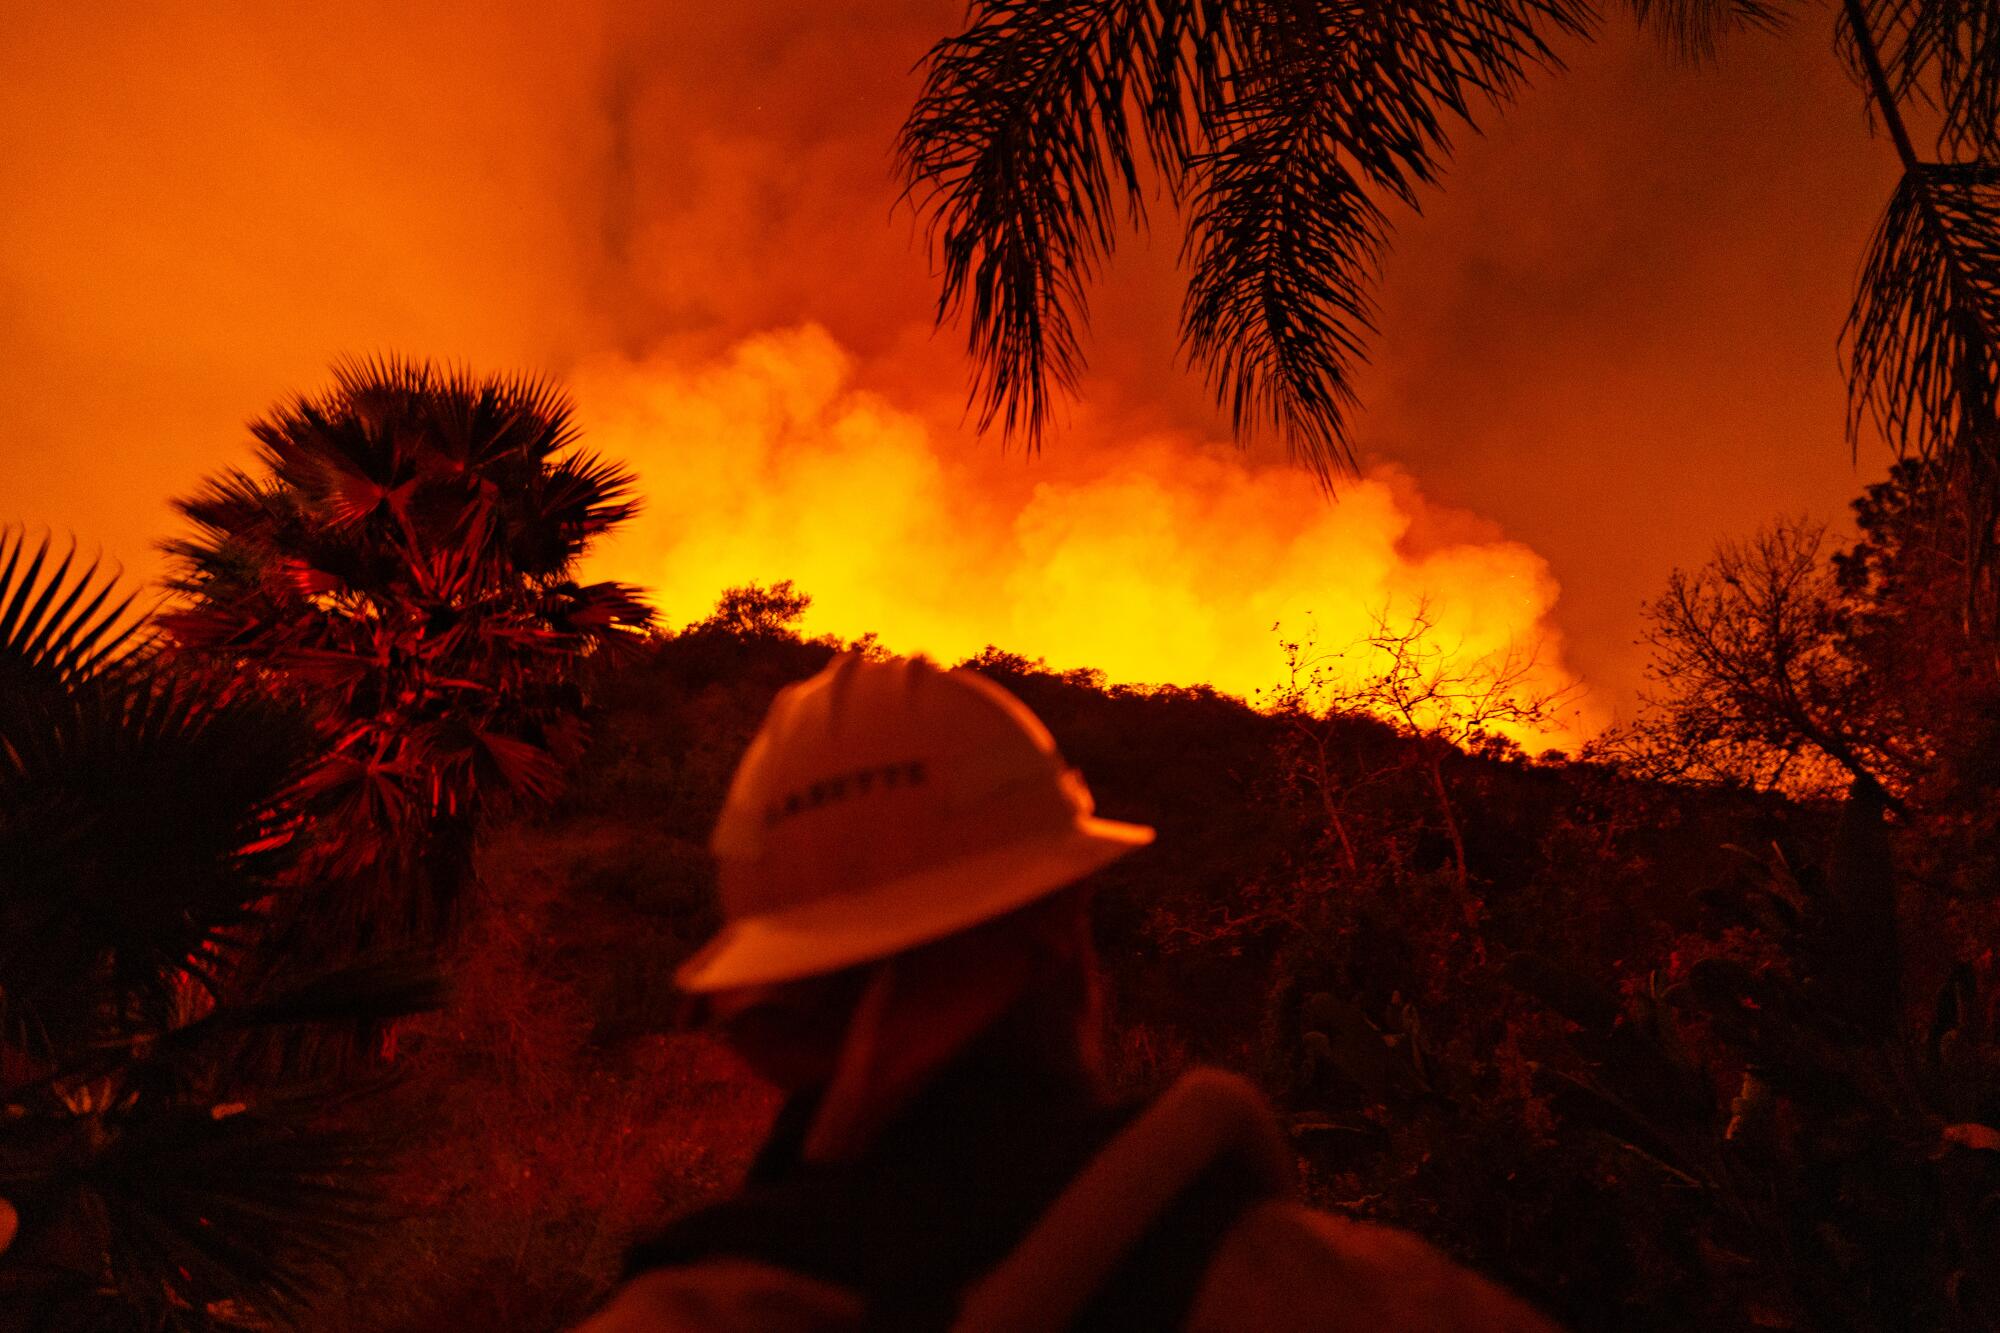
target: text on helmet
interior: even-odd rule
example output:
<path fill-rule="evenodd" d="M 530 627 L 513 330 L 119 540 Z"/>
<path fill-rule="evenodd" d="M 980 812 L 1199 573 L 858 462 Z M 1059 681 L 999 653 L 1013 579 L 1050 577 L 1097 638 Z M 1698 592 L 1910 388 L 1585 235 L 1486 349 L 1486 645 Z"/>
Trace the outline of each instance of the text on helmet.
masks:
<path fill-rule="evenodd" d="M 890 790 L 921 785 L 928 778 L 923 760 L 906 760 L 863 768 L 844 774 L 819 780 L 772 801 L 765 807 L 765 822 L 768 827 L 809 810 L 817 809 L 878 790 Z"/>

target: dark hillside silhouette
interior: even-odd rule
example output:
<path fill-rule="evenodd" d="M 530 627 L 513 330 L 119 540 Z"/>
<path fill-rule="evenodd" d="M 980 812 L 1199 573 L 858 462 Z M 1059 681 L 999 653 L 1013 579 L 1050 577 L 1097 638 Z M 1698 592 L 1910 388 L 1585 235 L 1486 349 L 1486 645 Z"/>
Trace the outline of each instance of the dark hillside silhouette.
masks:
<path fill-rule="evenodd" d="M 1317 1199 L 1415 1228 L 1582 1328 L 1740 1326 L 1898 1328 L 1915 1308 L 1943 1323 L 1993 1307 L 1969 1268 L 1983 1215 L 1950 1202 L 1991 1170 L 1975 1139 L 1996 1047 L 1984 1026 L 1995 980 L 1970 914 L 1899 933 L 1879 812 L 1632 778 L 1605 764 L 1457 754 L 1445 771 L 1465 819 L 1469 876 L 1460 889 L 1423 763 L 1390 727 L 1367 717 L 1335 718 L 1337 763 L 1323 774 L 1288 721 L 1205 691 L 1121 689 L 992 650 L 974 660 L 1045 718 L 1110 815 L 1157 823 L 1160 843 L 1104 874 L 1096 912 L 1113 991 L 1120 1078 L 1136 1090 L 1203 1059 L 1254 1070 L 1284 1111 Z M 489 1288 L 508 1229 L 494 1221 L 494 1187 L 569 1238 L 508 1279 L 522 1309 L 576 1310 L 579 1271 L 607 1276 L 621 1228 L 636 1230 L 721 1188 L 762 1104 L 683 1024 L 668 978 L 680 957 L 712 928 L 705 838 L 729 771 L 777 688 L 821 668 L 835 649 L 786 632 L 797 592 L 732 593 L 714 619 L 660 643 L 610 687 L 591 752 L 555 813 L 497 833 L 488 869 L 506 928 L 472 942 L 457 966 L 476 985 L 405 1036 L 408 1057 L 443 1081 L 424 1099 L 462 1139 L 469 1106 L 503 1104 L 524 1075 L 572 1131 L 537 1155 L 528 1193 L 483 1175 L 484 1151 L 461 1143 L 461 1210 L 413 1224 L 431 1266 Z M 648 1161 L 657 1183 L 588 1186 L 627 1131 L 666 1143 Z M 413 1261 L 400 1243 L 381 1250 L 347 1315 L 408 1285 Z M 610 1188 L 619 1210 L 576 1232 L 563 1219 L 592 1188 Z M 1318 788 L 1339 784 L 1360 866 L 1350 869 Z M 1901 1092 L 1869 1071 L 1906 1058 L 1932 1091 Z M 1939 1200 L 1934 1214 L 1884 1212 L 1900 1190 Z M 493 1045 L 497 1016 L 527 1011 L 544 1017 Z M 1951 1071 L 1922 1052 L 1937 1030 L 1954 1032 Z M 1848 1162 L 1854 1133 L 1874 1135 L 1885 1151 Z M 581 1097 L 630 1117 L 582 1115 Z"/>
<path fill-rule="evenodd" d="M 1943 760 L 1892 822 L 1874 790 L 1803 800 L 1729 781 L 1666 781 L 1609 759 L 1446 747 L 1380 718 L 1277 701 L 1265 712 L 1207 690 L 1126 688 L 989 649 L 972 661 L 1044 717 L 1108 815 L 1157 825 L 1159 842 L 1102 874 L 1094 919 L 1111 978 L 1116 1077 L 1137 1092 L 1204 1060 L 1252 1072 L 1279 1107 L 1315 1201 L 1413 1229 L 1581 1329 L 1711 1327 L 1979 1327 L 2000 1305 L 1982 1275 L 2000 1189 L 2000 983 L 1991 943 L 2000 918 L 1978 872 L 1992 852 L 1985 818 L 1965 802 L 1984 772 L 1971 757 Z M 438 1013 L 398 1018 L 439 999 L 419 968 L 363 963 L 327 977 L 288 952 L 218 976 L 222 1004 L 173 1017 L 150 1003 L 128 1009 L 152 1043 L 90 1072 L 148 1088 L 162 1054 L 177 1052 L 167 1101 L 48 1101 L 89 1048 L 7 1038 L 7 1104 L 29 1108 L 0 1127 L 0 1196 L 18 1201 L 23 1232 L 0 1272 L 17 1285 L 54 1235 L 86 1258 L 139 1255 L 119 1233 L 51 1229 L 63 1191 L 135 1189 L 140 1179 L 42 1146 L 115 1114 L 119 1143 L 191 1151 L 181 1129 L 262 1135 L 231 1159 L 250 1198 L 293 1172 L 340 1173 L 340 1193 L 297 1193 L 297 1223 L 260 1229 L 258 1251 L 194 1273 L 202 1297 L 308 1309 L 307 1327 L 365 1330 L 548 1329 L 577 1318 L 607 1285 L 628 1239 L 731 1186 L 771 1110 L 770 1096 L 691 1026 L 672 971 L 715 924 L 707 837 L 729 775 L 778 688 L 817 672 L 841 645 L 795 635 L 806 594 L 783 586 L 731 590 L 709 620 L 649 644 L 595 687 L 589 743 L 555 804 L 488 817 L 474 851 L 479 895 L 432 956 L 453 985 Z M 285 1018 L 393 1034 L 389 1101 L 346 1106 L 282 1092 L 282 1073 L 229 1033 Z M 1867 500 L 1864 541 L 1837 564 L 1865 646 L 1905 585 L 1888 489 Z M 257 877 L 216 900 L 227 937 L 257 950 L 287 937 L 244 927 L 304 888 L 301 839 L 228 864 Z M 96 698 L 94 591 L 50 598 L 79 629 L 25 650 L 45 689 Z M 259 709 L 256 735 L 308 765 L 321 735 L 255 694 L 185 712 L 211 738 Z M 141 1314 L 184 1288 L 143 1265 L 70 1293 Z M 0 834 L 26 838 L 47 777 L 0 787 Z M 192 956 L 178 944 L 134 981 L 178 994 Z M 90 780 L 91 800 L 178 808 L 128 781 Z M 18 957 L 0 979 L 12 1015 L 38 993 Z M 129 661 L 104 681 L 164 681 L 143 651 Z M 321 1264 L 337 1255 L 348 1282 L 313 1294 Z M 46 885 L 130 884 L 130 868 Z M 252 803 L 283 793 L 273 776 L 242 789 Z M 17 912 L 27 880 L 0 880 Z"/>

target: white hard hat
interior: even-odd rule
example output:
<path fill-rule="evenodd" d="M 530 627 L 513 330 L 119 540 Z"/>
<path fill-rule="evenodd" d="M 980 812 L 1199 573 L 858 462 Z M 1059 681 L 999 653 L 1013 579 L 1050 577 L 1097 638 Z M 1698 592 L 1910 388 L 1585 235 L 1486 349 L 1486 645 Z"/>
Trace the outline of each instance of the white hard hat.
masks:
<path fill-rule="evenodd" d="M 813 678 L 782 690 L 736 772 L 713 837 L 724 926 L 676 975 L 682 989 L 703 992 L 796 979 L 879 959 L 1003 915 L 1076 880 L 1154 838 L 1150 827 L 1097 818 L 1082 778 L 1064 763 L 1044 725 L 1009 692 L 969 670 L 942 671 L 923 659 L 874 660 L 846 653 Z"/>

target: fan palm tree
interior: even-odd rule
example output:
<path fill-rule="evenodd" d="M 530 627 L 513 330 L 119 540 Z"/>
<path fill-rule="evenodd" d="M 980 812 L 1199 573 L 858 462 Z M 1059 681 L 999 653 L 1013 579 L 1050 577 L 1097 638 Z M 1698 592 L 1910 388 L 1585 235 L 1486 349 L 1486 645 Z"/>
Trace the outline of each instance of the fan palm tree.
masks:
<path fill-rule="evenodd" d="M 484 378 L 393 360 L 341 364 L 327 394 L 299 398 L 253 424 L 262 470 L 224 472 L 178 506 L 197 533 L 168 545 L 181 606 L 161 620 L 169 635 L 310 717 L 322 744 L 300 787 L 319 824 L 315 845 L 327 878 L 363 887 L 330 904 L 371 919 L 373 931 L 430 938 L 448 922 L 463 883 L 473 821 L 488 809 L 549 800 L 584 740 L 584 671 L 592 660 L 638 640 L 653 615 L 626 585 L 577 582 L 576 567 L 589 542 L 634 512 L 629 473 L 576 448 L 569 401 L 542 381 Z"/>
<path fill-rule="evenodd" d="M 364 963 L 335 974 L 286 977 L 249 996 L 238 982 L 259 939 L 253 923 L 297 888 L 298 819 L 285 800 L 308 753 L 307 736 L 254 698 L 216 702 L 169 673 L 112 580 L 16 533 L 0 533 L 0 1193 L 13 1234 L 0 1241 L 0 1305 L 10 1329 L 203 1329 L 289 1315 L 366 1232 L 369 1176 L 385 1145 L 328 1120 L 337 1103 L 323 1090 L 262 1081 L 241 1060 L 243 1034 L 281 1024 L 381 1019 L 434 1003 L 435 979 L 409 963 Z"/>
<path fill-rule="evenodd" d="M 939 318 L 966 317 L 979 422 L 1039 441 L 1057 392 L 1073 389 L 1083 361 L 1078 336 L 1089 284 L 1128 220 L 1144 219 L 1146 186 L 1156 179 L 1185 214 L 1183 344 L 1242 434 L 1273 427 L 1325 479 L 1350 460 L 1353 373 L 1373 326 L 1372 286 L 1389 231 L 1384 202 L 1414 203 L 1449 157 L 1449 130 L 1556 64 L 1555 40 L 1594 33 L 1600 16 L 1586 0 L 973 0 L 968 28 L 930 51 L 925 85 L 900 137 L 901 160 L 942 264 Z M 2000 455 L 1992 414 L 2000 346 L 2000 160 L 2000 11 L 1985 0 L 1839 0 L 1838 44 L 1901 156 L 1907 175 L 1871 248 L 1847 334 L 1855 424 L 1870 416 L 1900 449 L 1957 452 L 1990 479 Z M 1686 56 L 1708 55 L 1732 29 L 1777 24 L 1802 7 L 1796 0 L 1630 0 L 1638 18 Z M 1901 111 L 1911 101 L 1935 108 L 1939 163 L 1920 159 Z"/>

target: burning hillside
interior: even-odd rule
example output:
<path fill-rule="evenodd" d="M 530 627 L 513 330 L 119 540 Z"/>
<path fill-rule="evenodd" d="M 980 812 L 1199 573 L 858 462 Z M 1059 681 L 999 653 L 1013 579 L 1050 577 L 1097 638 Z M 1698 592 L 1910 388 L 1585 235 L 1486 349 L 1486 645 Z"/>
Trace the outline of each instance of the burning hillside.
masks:
<path fill-rule="evenodd" d="M 596 561 L 605 573 L 655 590 L 669 623 L 701 617 L 726 587 L 791 580 L 814 598 L 804 629 L 957 661 L 992 643 L 1063 668 L 1096 667 L 1114 681 L 1213 686 L 1251 699 L 1286 682 L 1285 637 L 1337 652 L 1365 638 L 1382 617 L 1397 625 L 1425 607 L 1428 651 L 1466 663 L 1514 653 L 1537 659 L 1521 686 L 1547 694 L 1571 684 L 1551 615 L 1558 588 L 1543 559 L 1475 518 L 1430 504 L 1404 473 L 1379 467 L 1329 500 L 1302 471 L 1251 465 L 1235 450 L 1165 435 L 1098 448 L 1089 421 L 1061 451 L 1032 461 L 965 446 L 951 426 L 853 383 L 853 360 L 824 329 L 809 325 L 750 338 L 703 366 L 660 360 L 603 364 L 579 377 L 578 394 L 590 443 L 637 468 L 647 507 Z M 1379 654 L 1356 649 L 1335 670 L 1351 680 L 1377 667 Z M 1543 743 L 1578 737 L 1588 717 L 1573 705 Z"/>

